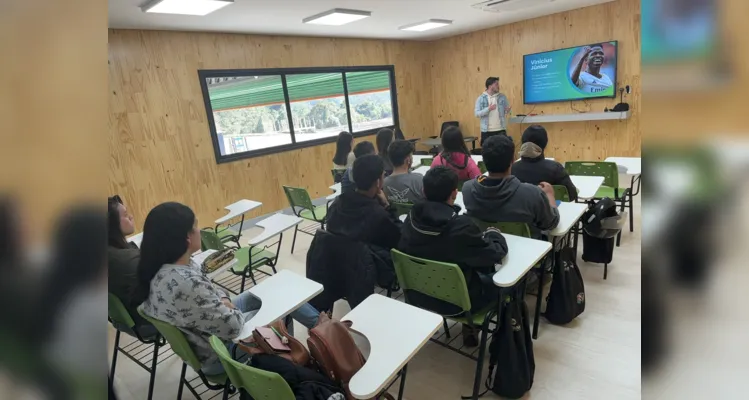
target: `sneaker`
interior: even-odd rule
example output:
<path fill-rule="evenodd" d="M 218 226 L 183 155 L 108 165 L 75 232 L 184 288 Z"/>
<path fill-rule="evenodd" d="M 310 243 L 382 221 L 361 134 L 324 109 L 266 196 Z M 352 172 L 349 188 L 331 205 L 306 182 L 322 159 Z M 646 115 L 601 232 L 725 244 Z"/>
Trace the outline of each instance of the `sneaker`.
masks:
<path fill-rule="evenodd" d="M 473 329 L 467 325 L 462 325 L 462 333 L 463 345 L 467 347 L 475 347 L 479 345 L 478 336 L 479 332 L 477 329 Z"/>

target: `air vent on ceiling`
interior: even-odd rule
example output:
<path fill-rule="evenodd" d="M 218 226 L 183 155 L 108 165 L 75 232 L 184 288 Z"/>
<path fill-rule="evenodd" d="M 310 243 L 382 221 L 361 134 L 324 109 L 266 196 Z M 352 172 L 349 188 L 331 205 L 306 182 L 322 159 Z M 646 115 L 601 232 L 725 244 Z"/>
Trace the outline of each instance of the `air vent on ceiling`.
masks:
<path fill-rule="evenodd" d="M 512 12 L 553 2 L 556 0 L 488 0 L 472 5 L 472 7 L 478 9 L 489 12 Z"/>

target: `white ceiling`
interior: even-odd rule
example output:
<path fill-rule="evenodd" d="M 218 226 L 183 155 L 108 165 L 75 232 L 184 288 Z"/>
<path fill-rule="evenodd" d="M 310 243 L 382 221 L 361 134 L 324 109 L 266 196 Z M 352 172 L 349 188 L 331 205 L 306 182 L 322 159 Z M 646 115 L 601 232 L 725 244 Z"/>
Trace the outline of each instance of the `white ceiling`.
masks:
<path fill-rule="evenodd" d="M 169 15 L 144 13 L 139 7 L 148 0 L 108 0 L 109 27 L 114 28 L 269 34 L 283 35 L 396 39 L 432 40 L 588 6 L 608 2 L 614 0 L 559 0 L 511 12 L 498 13 L 481 11 L 470 6 L 483 0 L 235 0 L 235 3 L 206 16 Z M 334 8 L 343 8 L 370 11 L 373 16 L 342 26 L 325 26 L 301 23 L 302 19 Z M 453 25 L 424 32 L 400 31 L 398 27 L 432 18 L 453 20 Z M 518 3 L 531 0 L 513 0 Z"/>

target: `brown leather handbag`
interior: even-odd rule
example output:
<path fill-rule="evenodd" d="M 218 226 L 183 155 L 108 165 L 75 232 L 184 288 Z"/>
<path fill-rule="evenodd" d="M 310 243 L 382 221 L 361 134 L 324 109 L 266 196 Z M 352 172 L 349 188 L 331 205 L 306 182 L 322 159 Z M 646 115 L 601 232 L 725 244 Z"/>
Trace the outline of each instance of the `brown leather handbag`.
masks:
<path fill-rule="evenodd" d="M 301 342 L 288 333 L 283 319 L 273 323 L 268 326 L 273 328 L 289 341 L 287 344 L 291 350 L 290 352 L 278 352 L 272 349 L 259 332 L 254 329 L 251 341 L 241 341 L 238 346 L 246 352 L 250 354 L 268 354 L 277 355 L 286 359 L 300 366 L 307 366 L 310 362 L 310 353 Z"/>
<path fill-rule="evenodd" d="M 343 388 L 347 399 L 354 399 L 350 393 L 348 384 L 354 374 L 362 368 L 366 361 L 353 339 L 348 328 L 350 324 L 332 320 L 326 314 L 320 316 L 317 326 L 309 331 L 309 336 L 307 343 L 312 357 L 317 364 L 321 372 Z M 376 398 L 392 399 L 391 394 L 385 393 Z"/>

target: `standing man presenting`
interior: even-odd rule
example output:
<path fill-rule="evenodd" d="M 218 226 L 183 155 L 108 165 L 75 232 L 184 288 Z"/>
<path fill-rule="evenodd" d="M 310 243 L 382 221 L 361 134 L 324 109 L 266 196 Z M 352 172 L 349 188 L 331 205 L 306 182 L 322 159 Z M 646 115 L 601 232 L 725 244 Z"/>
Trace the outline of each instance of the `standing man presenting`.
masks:
<path fill-rule="evenodd" d="M 475 117 L 480 118 L 481 140 L 481 145 L 486 138 L 500 134 L 506 135 L 506 116 L 512 111 L 508 100 L 505 95 L 499 92 L 499 77 L 488 77 L 485 84 L 487 90 L 481 94 L 476 101 L 475 108 Z"/>

